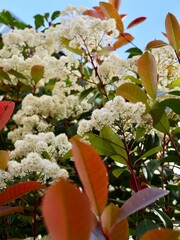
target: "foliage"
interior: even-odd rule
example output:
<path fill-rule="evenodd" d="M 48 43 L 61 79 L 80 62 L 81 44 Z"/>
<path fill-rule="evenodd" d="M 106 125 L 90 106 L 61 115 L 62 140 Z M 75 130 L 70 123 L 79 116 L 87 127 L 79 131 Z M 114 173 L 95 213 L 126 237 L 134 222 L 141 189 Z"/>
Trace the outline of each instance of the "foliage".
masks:
<path fill-rule="evenodd" d="M 146 49 L 142 50 L 134 45 L 130 29 L 143 22 L 147 17 L 141 16 L 133 20 L 125 28 L 123 20 L 126 14 L 119 14 L 121 0 L 109 0 L 109 2 L 101 2 L 92 9 L 69 7 L 64 11 L 55 11 L 51 16 L 48 12 L 43 15 L 38 14 L 34 16 L 34 27 L 15 19 L 10 12 L 3 10 L 0 14 L 0 22 L 10 27 L 12 31 L 1 36 L 0 45 L 0 188 L 0 220 L 1 226 L 0 239 L 36 239 L 40 237 L 56 239 L 126 240 L 130 238 L 144 240 L 153 239 L 178 239 L 180 234 L 178 230 L 180 205 L 179 182 L 179 143 L 180 129 L 179 125 L 180 79 L 180 26 L 175 16 L 171 13 L 166 14 L 165 25 L 167 42 L 160 40 L 154 40 L 147 43 Z M 127 44 L 133 45 L 126 51 L 129 55 L 126 60 L 119 57 L 117 50 Z"/>

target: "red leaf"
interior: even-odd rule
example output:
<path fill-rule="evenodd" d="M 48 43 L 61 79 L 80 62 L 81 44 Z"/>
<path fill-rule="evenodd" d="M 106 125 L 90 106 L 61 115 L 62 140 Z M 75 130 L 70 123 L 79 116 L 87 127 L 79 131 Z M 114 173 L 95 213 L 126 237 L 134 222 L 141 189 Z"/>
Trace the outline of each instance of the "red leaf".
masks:
<path fill-rule="evenodd" d="M 85 10 L 87 11 L 83 12 L 83 15 L 87 15 L 93 17 L 98 18 L 102 20 L 106 19 L 105 18 L 105 16 L 102 11 L 99 11 L 95 10 L 97 11 L 93 10 Z"/>
<path fill-rule="evenodd" d="M 116 49 L 121 47 L 133 41 L 134 37 L 130 34 L 128 33 L 124 33 L 120 35 L 118 39 L 113 45 L 114 50 L 116 50 Z"/>
<path fill-rule="evenodd" d="M 133 27 L 141 23 L 146 20 L 146 17 L 139 17 L 135 19 L 131 22 L 130 23 L 127 27 L 128 29 Z"/>
<path fill-rule="evenodd" d="M 72 150 L 73 156 L 75 162 L 75 166 L 77 170 L 79 176 L 82 182 L 86 193 L 89 199 L 91 205 L 93 209 L 98 216 L 100 216 L 104 209 L 107 201 L 108 191 L 108 177 L 107 170 L 101 158 L 95 150 L 89 145 L 75 138 L 71 141 L 73 142 L 73 146 Z"/>
<path fill-rule="evenodd" d="M 121 4 L 121 0 L 109 0 L 109 3 L 113 5 L 117 10 L 119 9 Z"/>
<path fill-rule="evenodd" d="M 155 48 L 163 47 L 167 45 L 168 44 L 161 40 L 154 40 L 152 41 L 151 41 L 147 44 L 146 49 L 150 49 Z"/>
<path fill-rule="evenodd" d="M 87 198 L 83 192 L 73 184 L 64 180 L 60 180 L 60 181 L 48 188 L 44 196 L 42 204 L 42 211 L 45 221 L 48 230 L 52 239 L 55 240 L 81 240 L 89 239 L 92 228 L 93 222 L 93 216 L 91 211 L 89 202 Z"/>
<path fill-rule="evenodd" d="M 126 218 L 130 215 L 146 207 L 154 202 L 158 199 L 168 194 L 170 192 L 168 191 L 156 188 L 146 188 L 137 192 L 126 201 L 123 205 L 121 209 L 120 213 L 118 217 L 118 222 L 121 221 Z"/>
<path fill-rule="evenodd" d="M 171 229 L 153 229 L 155 230 L 151 230 L 145 233 L 140 239 L 141 240 L 153 240 L 151 239 L 157 240 L 155 239 L 162 240 L 177 240 L 180 235 L 180 231 L 175 230 Z"/>
<path fill-rule="evenodd" d="M 22 196 L 32 191 L 37 190 L 44 188 L 46 188 L 45 186 L 37 182 L 33 181 L 28 181 L 30 182 L 24 182 L 15 184 L 12 186 L 8 188 L 0 193 L 0 205 L 2 205 L 21 197 Z"/>
<path fill-rule="evenodd" d="M 5 126 L 12 114 L 14 110 L 15 104 L 14 102 L 5 101 L 1 101 L 0 104 L 0 130 Z"/>
<path fill-rule="evenodd" d="M 9 207 L 11 206 L 1 206 L 0 209 L 0 216 L 4 216 L 14 213 L 19 212 L 23 212 L 23 207 L 21 206 Z"/>

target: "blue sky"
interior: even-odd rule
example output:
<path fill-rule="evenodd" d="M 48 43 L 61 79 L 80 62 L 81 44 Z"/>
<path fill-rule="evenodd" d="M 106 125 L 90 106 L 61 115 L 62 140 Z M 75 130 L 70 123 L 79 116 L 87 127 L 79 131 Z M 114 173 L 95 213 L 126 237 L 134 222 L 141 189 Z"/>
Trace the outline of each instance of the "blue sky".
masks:
<path fill-rule="evenodd" d="M 141 16 L 146 16 L 147 20 L 141 24 L 133 28 L 129 31 L 135 38 L 134 42 L 137 46 L 143 50 L 147 43 L 148 42 L 155 39 L 161 39 L 166 41 L 162 34 L 165 28 L 164 25 L 165 18 L 168 12 L 173 13 L 180 21 L 180 0 L 122 0 L 121 7 L 119 12 L 129 14 L 124 21 L 126 27 L 130 21 L 131 21 L 135 18 Z M 0 10 L 5 9 L 9 10 L 21 19 L 27 23 L 33 24 L 33 16 L 38 13 L 43 14 L 46 12 L 50 12 L 51 13 L 56 10 L 62 10 L 68 5 L 85 6 L 90 7 L 98 5 L 99 1 L 95 0 L 85 0 L 87 1 L 79 0 L 32 0 L 28 1 L 22 0 L 0 0 Z M 129 45 L 124 48 L 127 49 L 132 46 Z"/>

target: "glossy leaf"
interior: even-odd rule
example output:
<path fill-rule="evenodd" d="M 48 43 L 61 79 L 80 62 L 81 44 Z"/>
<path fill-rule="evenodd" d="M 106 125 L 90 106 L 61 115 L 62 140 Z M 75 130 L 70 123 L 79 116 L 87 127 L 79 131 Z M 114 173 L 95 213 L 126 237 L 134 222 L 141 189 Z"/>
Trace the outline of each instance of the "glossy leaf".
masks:
<path fill-rule="evenodd" d="M 165 228 L 173 229 L 173 224 L 170 218 L 161 210 L 158 209 L 160 208 L 156 205 L 154 203 L 152 207 L 156 215 L 158 215 L 158 216 L 161 220 L 162 221 Z"/>
<path fill-rule="evenodd" d="M 155 147 L 151 149 L 145 153 L 139 158 L 138 159 L 138 160 L 149 157 L 149 156 L 154 155 L 154 154 L 163 150 L 162 146 L 158 146 L 156 147 Z"/>
<path fill-rule="evenodd" d="M 125 33 L 121 34 L 118 38 L 118 39 L 113 45 L 113 49 L 115 50 L 127 44 L 131 43 L 134 39 L 134 38 L 131 34 L 127 33 Z"/>
<path fill-rule="evenodd" d="M 170 84 L 167 85 L 168 88 L 172 89 L 176 87 L 179 87 L 180 85 L 180 77 L 178 78 L 170 83 Z"/>
<path fill-rule="evenodd" d="M 92 227 L 93 221 L 92 215 L 89 202 L 85 194 L 77 187 L 73 184 L 69 182 L 62 179 L 55 184 L 49 187 L 45 193 L 42 203 L 42 211 L 46 226 L 50 235 L 53 240 L 72 240 L 89 239 Z"/>
<path fill-rule="evenodd" d="M 6 170 L 8 165 L 9 158 L 9 154 L 8 151 L 4 150 L 0 150 L 0 170 Z"/>
<path fill-rule="evenodd" d="M 14 110 L 15 104 L 14 102 L 5 101 L 1 101 L 0 104 L 0 130 L 5 126 L 12 114 Z"/>
<path fill-rule="evenodd" d="M 127 219 L 125 219 L 123 220 L 119 222 L 119 221 L 113 225 L 109 232 L 109 234 L 110 240 L 128 240 L 129 238 L 129 227 Z"/>
<path fill-rule="evenodd" d="M 51 16 L 51 20 L 53 21 L 59 17 L 61 13 L 60 11 L 54 11 Z"/>
<path fill-rule="evenodd" d="M 139 222 L 136 228 L 136 234 L 138 238 L 138 239 L 146 232 L 153 229 L 157 229 L 157 224 L 151 220 L 149 219 L 144 219 L 143 221 Z"/>
<path fill-rule="evenodd" d="M 167 45 L 168 44 L 161 40 L 152 40 L 154 41 L 150 41 L 146 46 L 146 49 L 158 48 L 163 47 Z"/>
<path fill-rule="evenodd" d="M 143 90 L 138 86 L 136 84 L 127 82 L 128 83 L 125 83 L 119 86 L 116 90 L 116 94 L 121 96 L 127 100 L 133 103 L 141 102 L 145 104 L 147 103 L 147 100 L 148 98 Z"/>
<path fill-rule="evenodd" d="M 161 102 L 160 103 L 161 106 L 164 107 L 168 107 L 172 109 L 175 113 L 180 114 L 180 99 L 166 99 Z"/>
<path fill-rule="evenodd" d="M 117 9 L 111 4 L 106 2 L 101 2 L 99 3 L 102 10 L 108 19 L 111 18 L 115 19 L 117 28 L 122 34 L 124 31 L 124 27 L 121 17 L 118 13 Z"/>
<path fill-rule="evenodd" d="M 122 205 L 121 210 L 118 216 L 118 221 L 121 221 L 134 213 L 144 208 L 153 203 L 160 198 L 168 194 L 170 192 L 168 191 L 156 188 L 145 188 L 135 193 Z"/>
<path fill-rule="evenodd" d="M 174 50 L 179 51 L 180 49 L 180 26 L 177 19 L 176 18 L 173 14 L 169 13 L 168 13 L 166 17 L 165 24 L 167 37 L 171 46 L 172 46 Z"/>
<path fill-rule="evenodd" d="M 141 23 L 146 20 L 146 17 L 139 17 L 135 19 L 131 22 L 129 24 L 127 27 L 128 29 L 133 27 Z"/>
<path fill-rule="evenodd" d="M 93 209 L 98 216 L 100 216 L 104 209 L 106 205 L 108 193 L 108 177 L 107 170 L 101 158 L 98 154 L 95 149 L 94 149 L 89 145 L 75 138 L 72 140 L 73 146 L 72 151 L 73 157 L 78 174 L 84 187 L 86 193 L 89 199 L 91 205 Z"/>
<path fill-rule="evenodd" d="M 83 12 L 83 15 L 87 15 L 93 17 L 98 18 L 102 20 L 106 19 L 105 18 L 105 16 L 103 12 L 95 10 L 87 10 Z"/>
<path fill-rule="evenodd" d="M 153 240 L 151 239 L 157 240 L 155 239 L 162 240 L 177 240 L 180 235 L 180 231 L 169 229 L 156 229 L 149 231 L 144 234 L 140 239 L 141 240 Z"/>
<path fill-rule="evenodd" d="M 40 65 L 34 65 L 31 69 L 31 73 L 32 81 L 33 79 L 35 83 L 36 83 L 42 79 L 44 75 L 44 66 Z"/>
<path fill-rule="evenodd" d="M 113 5 L 117 10 L 119 9 L 122 1 L 120 0 L 109 0 L 109 3 Z"/>
<path fill-rule="evenodd" d="M 4 216 L 18 212 L 23 212 L 23 207 L 21 206 L 9 207 L 11 206 L 1 206 L 0 209 L 0 217 Z"/>
<path fill-rule="evenodd" d="M 151 98 L 155 98 L 157 93 L 157 69 L 156 62 L 154 56 L 147 51 L 140 57 L 140 58 L 138 62 L 138 74 L 140 75 L 141 79 L 141 80 L 146 91 L 149 95 Z"/>
<path fill-rule="evenodd" d="M 0 205 L 2 205 L 21 197 L 22 196 L 32 191 L 39 190 L 45 188 L 45 186 L 37 182 L 33 181 L 28 181 L 30 182 L 23 182 L 15 184 L 1 192 L 0 195 Z"/>

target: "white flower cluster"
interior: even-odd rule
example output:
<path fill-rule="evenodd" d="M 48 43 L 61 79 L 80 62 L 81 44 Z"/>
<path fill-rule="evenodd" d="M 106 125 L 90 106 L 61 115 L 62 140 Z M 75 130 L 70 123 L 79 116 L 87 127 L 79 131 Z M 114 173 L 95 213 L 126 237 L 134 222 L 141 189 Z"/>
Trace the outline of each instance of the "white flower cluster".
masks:
<path fill-rule="evenodd" d="M 29 180 L 36 180 L 44 184 L 50 183 L 50 184 L 57 180 L 61 177 L 66 178 L 68 177 L 68 173 L 66 169 L 61 168 L 57 162 L 71 149 L 71 144 L 68 140 L 67 136 L 64 134 L 62 134 L 55 136 L 53 132 L 48 132 L 46 133 L 40 133 L 36 135 L 31 134 L 27 134 L 23 140 L 18 140 L 14 143 L 15 148 L 10 154 L 10 160 L 8 163 L 8 171 L 0 171 L 0 189 L 4 189 L 7 182 L 15 180 L 17 178 Z M 31 177 L 35 175 L 37 179 Z"/>
<path fill-rule="evenodd" d="M 123 128 L 123 131 L 129 136 L 130 131 L 132 133 L 133 129 L 138 127 L 139 126 L 144 125 L 144 120 L 142 115 L 145 113 L 145 105 L 139 102 L 134 104 L 134 103 L 125 102 L 125 101 L 122 97 L 118 96 L 117 96 L 112 100 L 108 101 L 103 108 L 94 110 L 93 112 L 90 120 L 81 120 L 79 124 L 78 130 L 78 134 L 83 136 L 85 133 L 90 132 L 93 128 L 97 130 L 101 130 L 105 125 L 116 126 L 114 125 L 118 126 L 119 128 Z M 115 124 L 115 120 L 119 122 L 118 125 Z"/>

